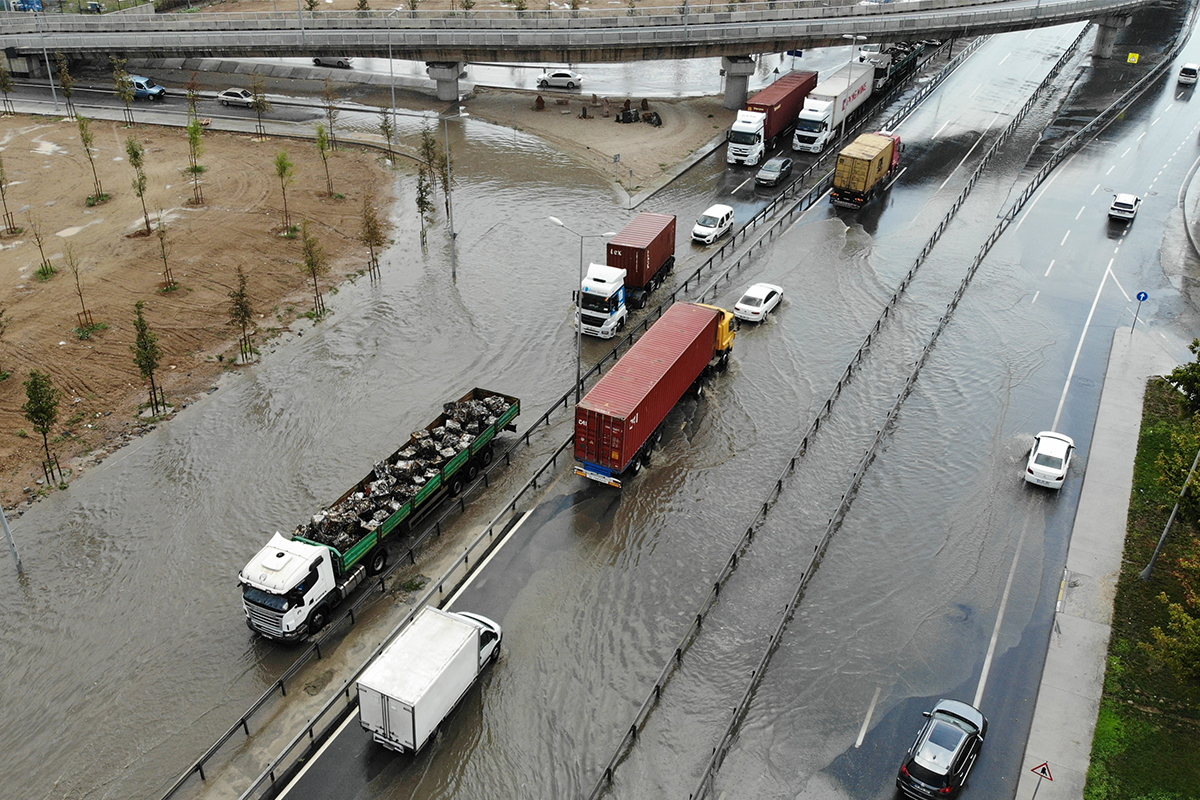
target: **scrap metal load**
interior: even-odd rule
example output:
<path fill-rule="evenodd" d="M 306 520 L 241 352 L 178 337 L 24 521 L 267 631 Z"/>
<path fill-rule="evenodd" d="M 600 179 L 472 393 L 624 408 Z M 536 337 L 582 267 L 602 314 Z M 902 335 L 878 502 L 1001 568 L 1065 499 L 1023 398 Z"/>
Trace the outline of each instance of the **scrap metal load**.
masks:
<path fill-rule="evenodd" d="M 470 397 L 445 405 L 443 414 L 431 427 L 413 432 L 409 442 L 388 458 L 377 463 L 367 477 L 331 506 L 315 514 L 309 521 L 298 526 L 294 535 L 308 541 L 329 546 L 344 552 L 399 511 L 433 481 L 444 477 L 444 471 L 459 455 L 469 451 L 481 432 L 494 430 L 496 423 L 514 407 L 513 398 L 493 394 L 477 399 Z"/>

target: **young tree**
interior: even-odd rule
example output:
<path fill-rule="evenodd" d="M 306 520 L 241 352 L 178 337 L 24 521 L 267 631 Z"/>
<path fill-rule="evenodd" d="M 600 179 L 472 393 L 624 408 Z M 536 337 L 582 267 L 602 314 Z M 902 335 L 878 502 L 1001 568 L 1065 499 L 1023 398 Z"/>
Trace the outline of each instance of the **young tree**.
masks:
<path fill-rule="evenodd" d="M 124 114 L 127 126 L 132 126 L 134 122 L 132 104 L 135 97 L 135 89 L 132 79 L 125 69 L 126 59 L 110 56 L 112 66 L 115 91 L 124 104 Z"/>
<path fill-rule="evenodd" d="M 432 199 L 433 189 L 432 181 L 426 166 L 419 166 L 416 199 L 416 204 L 421 223 L 421 241 L 424 245 L 426 241 L 426 229 L 431 220 L 435 207 Z"/>
<path fill-rule="evenodd" d="M 15 83 L 5 62 L 0 59 L 0 90 L 3 94 L 3 104 L 0 112 L 6 115 L 11 114 L 15 114 L 15 109 L 11 101 L 9 94 L 15 87 Z"/>
<path fill-rule="evenodd" d="M 422 128 L 422 136 L 420 148 L 420 154 L 431 176 L 436 176 L 442 188 L 448 214 L 450 198 L 449 194 L 450 164 L 447 150 L 438 142 L 435 134 L 427 125 Z"/>
<path fill-rule="evenodd" d="M 328 164 L 329 153 L 331 149 L 331 144 L 329 136 L 323 124 L 319 123 L 316 126 L 316 146 L 323 162 L 327 183 L 327 194 L 331 199 L 334 195 L 334 191 Z"/>
<path fill-rule="evenodd" d="M 335 122 L 340 114 L 340 110 L 336 105 L 338 97 L 336 88 L 332 80 L 326 78 L 321 94 L 323 107 L 327 118 L 329 142 L 332 149 L 337 150 L 337 143 L 335 131 Z"/>
<path fill-rule="evenodd" d="M 1160 602 L 1166 607 L 1168 614 L 1167 631 L 1158 626 L 1151 628 L 1152 641 L 1140 643 L 1141 648 L 1156 660 L 1165 664 L 1179 681 L 1188 682 L 1200 677 L 1200 617 L 1190 612 L 1196 609 L 1172 601 L 1165 592 L 1159 595 Z"/>
<path fill-rule="evenodd" d="M 231 301 L 229 309 L 230 313 L 229 323 L 239 330 L 240 357 L 244 363 L 248 363 L 253 354 L 251 331 L 253 324 L 253 309 L 247 290 L 247 277 L 240 266 L 236 269 L 237 287 L 228 294 Z"/>
<path fill-rule="evenodd" d="M 395 137 L 395 130 L 390 109 L 381 107 L 379 110 L 379 123 L 378 128 L 381 135 L 385 140 L 387 145 L 389 157 L 394 160 L 393 140 Z"/>
<path fill-rule="evenodd" d="M 318 319 L 325 315 L 326 311 L 318 281 L 319 277 L 328 271 L 325 252 L 316 237 L 310 230 L 308 220 L 303 220 L 301 226 L 301 232 L 303 244 L 303 261 L 301 265 L 302 272 L 312 280 L 314 295 L 314 317 Z"/>
<path fill-rule="evenodd" d="M 94 136 L 90 129 L 90 120 L 82 115 L 77 115 L 77 124 L 82 145 L 93 174 L 94 186 L 94 194 L 87 198 L 87 205 L 91 206 L 99 204 L 108 199 L 108 195 L 104 191 L 96 167 L 94 156 Z"/>
<path fill-rule="evenodd" d="M 201 86 L 197 78 L 199 72 L 193 71 L 189 79 L 184 85 L 189 111 L 189 118 L 193 120 L 198 119 L 197 103 L 199 99 L 200 95 Z"/>
<path fill-rule="evenodd" d="M 155 232 L 160 246 L 160 254 L 163 264 L 163 272 L 164 278 L 163 291 L 173 291 L 177 286 L 172 274 L 168 259 L 171 246 L 168 240 L 168 227 L 165 221 L 165 214 L 161 208 L 158 211 L 157 224 Z"/>
<path fill-rule="evenodd" d="M 0 304 L 0 339 L 2 339 L 7 330 L 7 321 L 5 318 L 6 308 Z M 11 374 L 7 371 L 0 369 L 0 381 L 6 380 L 9 376 Z"/>
<path fill-rule="evenodd" d="M 318 0 L 305 0 L 305 8 L 311 12 L 315 12 L 318 4 Z"/>
<path fill-rule="evenodd" d="M 287 203 L 286 188 L 293 180 L 295 173 L 295 167 L 288 155 L 286 150 L 280 150 L 274 161 L 276 174 L 280 181 L 283 204 L 283 226 L 285 235 L 290 233 L 292 228 Z"/>
<path fill-rule="evenodd" d="M 420 0 L 407 0 L 407 4 L 410 11 L 410 16 L 416 17 L 416 12 L 418 8 Z"/>
<path fill-rule="evenodd" d="M 260 75 L 254 73 L 249 88 L 252 94 L 251 107 L 256 112 L 256 134 L 260 139 L 265 137 L 265 129 L 262 123 L 262 116 L 272 110 L 273 106 L 266 97 L 264 81 Z"/>
<path fill-rule="evenodd" d="M 369 11 L 370 9 L 369 0 L 357 0 L 356 9 L 359 11 Z"/>
<path fill-rule="evenodd" d="M 48 447 L 48 434 L 54 428 L 58 417 L 59 393 L 48 374 L 35 370 L 31 370 L 29 379 L 24 383 L 27 399 L 21 408 L 23 414 L 37 432 L 42 435 L 46 459 L 44 466 L 48 483 L 53 483 L 53 471 L 57 464 Z M 58 477 L 61 481 L 61 470 Z"/>
<path fill-rule="evenodd" d="M 47 280 L 56 273 L 56 269 L 46 255 L 44 250 L 45 238 L 42 231 L 40 222 L 31 212 L 29 216 L 29 230 L 34 239 L 40 255 L 41 261 L 36 273 L 37 277 L 42 280 Z"/>
<path fill-rule="evenodd" d="M 2 154 L 0 157 L 0 201 L 3 205 L 3 230 L 6 234 L 13 235 L 20 233 L 22 229 L 18 228 L 15 224 L 14 216 L 9 210 L 7 203 L 7 190 L 8 182 L 3 162 Z"/>
<path fill-rule="evenodd" d="M 145 235 L 151 235 L 152 229 L 145 199 L 145 194 L 147 186 L 147 178 L 145 172 L 145 148 L 135 137 L 129 137 L 126 142 L 126 151 L 130 165 L 135 170 L 135 176 L 131 184 L 143 207 L 145 230 Z"/>
<path fill-rule="evenodd" d="M 131 347 L 135 363 L 143 379 L 150 383 L 150 405 L 152 413 L 157 415 L 161 406 L 165 411 L 165 399 L 160 396 L 157 386 L 155 376 L 161 357 L 161 349 L 158 343 L 158 337 L 150 328 L 144 317 L 144 301 L 139 300 L 135 304 L 135 342 Z"/>
<path fill-rule="evenodd" d="M 189 145 L 189 164 L 188 171 L 192 177 L 193 191 L 192 205 L 202 205 L 204 201 L 202 186 L 200 177 L 206 168 L 199 163 L 199 158 L 203 153 L 203 127 L 198 119 L 193 116 L 186 127 Z"/>
<path fill-rule="evenodd" d="M 57 75 L 65 102 L 68 119 L 76 116 L 76 110 L 73 103 L 73 90 L 76 80 L 70 73 L 67 58 L 60 52 L 55 53 Z"/>
<path fill-rule="evenodd" d="M 1196 357 L 1195 361 L 1175 367 L 1166 379 L 1186 396 L 1189 408 L 1192 413 L 1200 412 L 1200 339 L 1195 339 L 1188 347 L 1189 351 Z"/>
<path fill-rule="evenodd" d="M 373 197 L 369 194 L 364 197 L 362 216 L 362 225 L 359 239 L 369 248 L 369 271 L 373 277 L 378 277 L 380 269 L 376 250 L 384 245 L 386 241 Z"/>
<path fill-rule="evenodd" d="M 81 304 L 81 312 L 77 315 L 78 323 L 76 331 L 80 339 L 88 339 L 95 328 L 91 313 L 86 305 L 82 286 L 81 265 L 71 245 L 67 244 L 64 249 L 64 260 L 74 279 L 75 290 Z"/>

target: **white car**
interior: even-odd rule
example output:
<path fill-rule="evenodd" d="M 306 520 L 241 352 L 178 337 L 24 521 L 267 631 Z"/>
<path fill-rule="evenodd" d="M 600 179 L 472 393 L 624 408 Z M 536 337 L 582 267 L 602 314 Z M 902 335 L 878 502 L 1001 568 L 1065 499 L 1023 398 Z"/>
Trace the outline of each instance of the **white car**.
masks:
<path fill-rule="evenodd" d="M 583 76 L 571 70 L 551 70 L 542 74 L 537 81 L 537 85 L 543 89 L 551 87 L 574 89 L 582 86 Z"/>
<path fill-rule="evenodd" d="M 218 93 L 217 98 L 218 102 L 223 106 L 238 105 L 250 108 L 253 106 L 254 100 L 253 94 L 248 90 L 239 88 L 231 88 Z"/>
<path fill-rule="evenodd" d="M 335 66 L 339 68 L 349 68 L 353 65 L 354 57 L 346 56 L 316 56 L 312 59 L 314 66 Z"/>
<path fill-rule="evenodd" d="M 1141 198 L 1133 194 L 1122 193 L 1116 194 L 1108 212 L 1109 219 L 1129 220 L 1133 220 L 1135 217 L 1141 202 Z"/>
<path fill-rule="evenodd" d="M 736 317 L 742 320 L 753 322 L 761 322 L 781 302 L 783 290 L 780 286 L 764 283 L 757 283 L 748 288 L 741 298 L 735 305 L 733 310 Z"/>
<path fill-rule="evenodd" d="M 710 207 L 699 217 L 692 231 L 692 240 L 704 244 L 711 244 L 723 235 L 731 231 L 734 223 L 734 209 L 727 205 L 717 204 Z"/>
<path fill-rule="evenodd" d="M 1029 456 L 1024 477 L 1027 482 L 1037 485 L 1054 489 L 1060 489 L 1065 479 L 1075 447 L 1073 440 L 1066 435 L 1052 431 L 1043 431 L 1038 433 Z"/>
<path fill-rule="evenodd" d="M 1178 76 L 1178 83 L 1186 85 L 1191 85 L 1196 84 L 1200 73 L 1200 65 L 1193 63 L 1188 63 L 1181 66 Z"/>

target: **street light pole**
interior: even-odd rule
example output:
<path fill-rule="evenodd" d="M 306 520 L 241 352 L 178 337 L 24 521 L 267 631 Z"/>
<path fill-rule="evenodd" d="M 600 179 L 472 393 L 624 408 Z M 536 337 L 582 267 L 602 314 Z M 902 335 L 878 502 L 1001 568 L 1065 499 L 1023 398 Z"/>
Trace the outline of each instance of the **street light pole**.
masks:
<path fill-rule="evenodd" d="M 865 41 L 868 37 L 864 35 L 844 34 L 841 37 L 852 41 L 852 46 L 851 61 L 857 60 L 858 41 Z"/>
<path fill-rule="evenodd" d="M 612 231 L 596 234 L 583 234 L 567 226 L 558 217 L 550 216 L 549 221 L 563 228 L 577 236 L 580 244 L 579 259 L 579 277 L 576 286 L 576 317 L 575 321 L 577 346 L 577 372 L 575 388 L 575 401 L 577 406 L 581 400 L 582 380 L 582 283 L 584 275 L 584 238 L 607 238 L 617 235 Z"/>
<path fill-rule="evenodd" d="M 5 512 L 0 506 L 0 522 L 3 526 L 3 530 L 13 555 L 17 568 L 18 574 L 24 574 L 23 566 L 17 549 L 9 528 Z"/>

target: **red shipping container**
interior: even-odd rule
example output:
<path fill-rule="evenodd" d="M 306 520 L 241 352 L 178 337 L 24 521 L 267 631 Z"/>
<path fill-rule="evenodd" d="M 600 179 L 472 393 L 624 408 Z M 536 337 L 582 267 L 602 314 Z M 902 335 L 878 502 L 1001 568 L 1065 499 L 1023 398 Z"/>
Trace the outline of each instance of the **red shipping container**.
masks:
<path fill-rule="evenodd" d="M 643 445 L 706 367 L 715 355 L 720 311 L 691 303 L 677 303 L 671 307 L 588 393 L 576 407 L 575 459 L 584 463 L 585 470 L 613 477 L 623 472 Z"/>
<path fill-rule="evenodd" d="M 636 217 L 608 243 L 606 265 L 627 270 L 625 282 L 626 287 L 644 288 L 647 283 L 675 253 L 676 229 L 676 215 L 648 212 L 643 212 Z"/>
<path fill-rule="evenodd" d="M 799 71 L 786 74 L 748 100 L 746 109 L 768 115 L 764 125 L 764 138 L 769 142 L 773 141 L 779 134 L 794 125 L 805 99 L 817 85 L 818 73 L 809 71 Z"/>

